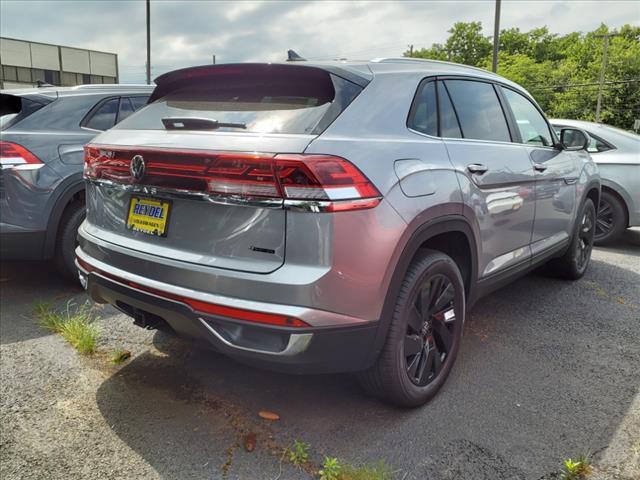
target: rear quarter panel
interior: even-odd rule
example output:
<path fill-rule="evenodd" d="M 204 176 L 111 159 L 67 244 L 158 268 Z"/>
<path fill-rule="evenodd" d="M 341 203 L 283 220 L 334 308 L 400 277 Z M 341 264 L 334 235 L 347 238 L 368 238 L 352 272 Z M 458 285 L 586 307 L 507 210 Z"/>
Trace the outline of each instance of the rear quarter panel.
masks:
<path fill-rule="evenodd" d="M 347 159 L 358 167 L 374 184 L 385 198 L 384 204 L 390 207 L 385 218 L 379 217 L 374 229 L 369 225 L 349 225 L 347 216 L 343 219 L 337 214 L 333 223 L 335 243 L 334 264 L 341 267 L 337 270 L 365 272 L 369 282 L 376 285 L 375 310 L 379 312 L 400 254 L 414 231 L 432 219 L 447 215 L 463 215 L 462 198 L 457 178 L 442 140 L 411 131 L 407 127 L 407 116 L 419 82 L 426 74 L 403 74 L 378 75 L 328 129 L 308 146 L 305 152 L 337 155 Z M 354 241 L 340 244 L 338 240 L 349 237 L 343 230 L 351 234 Z"/>

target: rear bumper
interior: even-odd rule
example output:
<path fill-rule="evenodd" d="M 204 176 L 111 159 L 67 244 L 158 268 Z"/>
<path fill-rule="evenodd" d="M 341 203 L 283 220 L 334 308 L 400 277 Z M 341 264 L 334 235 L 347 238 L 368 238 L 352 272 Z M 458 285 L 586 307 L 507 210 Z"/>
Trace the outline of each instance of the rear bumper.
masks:
<path fill-rule="evenodd" d="M 169 324 L 178 334 L 204 342 L 218 351 L 247 364 L 278 371 L 301 374 L 360 371 L 367 368 L 378 327 L 378 322 L 344 322 L 345 318 L 340 318 L 339 326 L 320 326 L 305 328 L 291 328 L 259 324 L 194 311 L 188 304 L 135 288 L 96 272 L 88 272 L 79 266 L 80 275 L 92 299 L 99 303 L 109 303 L 140 322 L 162 320 Z M 311 318 L 331 314 L 327 312 L 312 312 L 307 309 L 300 309 L 298 318 Z M 290 314 L 292 307 L 284 306 L 283 314 Z M 93 262 L 85 256 L 84 261 Z M 78 249 L 79 258 L 83 253 Z M 268 306 L 273 311 L 274 305 Z"/>

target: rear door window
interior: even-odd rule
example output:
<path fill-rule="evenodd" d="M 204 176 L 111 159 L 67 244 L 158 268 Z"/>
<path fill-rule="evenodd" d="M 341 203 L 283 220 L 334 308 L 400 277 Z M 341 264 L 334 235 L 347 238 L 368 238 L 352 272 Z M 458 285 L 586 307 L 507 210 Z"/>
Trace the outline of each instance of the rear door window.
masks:
<path fill-rule="evenodd" d="M 132 104 L 129 98 L 125 97 L 121 97 L 120 100 L 119 109 L 117 119 L 117 123 L 125 119 L 135 112 Z"/>
<path fill-rule="evenodd" d="M 164 129 L 163 119 L 199 118 L 219 123 L 218 131 L 300 134 L 317 134 L 322 132 L 349 104 L 363 88 L 354 83 L 320 69 L 303 69 L 309 71 L 299 74 L 266 76 L 252 75 L 225 76 L 221 80 L 214 76 L 178 89 L 171 91 L 142 110 L 119 124 L 116 128 L 125 129 Z"/>
<path fill-rule="evenodd" d="M 439 81 L 438 84 L 438 96 L 440 119 L 440 136 L 447 138 L 461 138 L 462 134 L 460 128 L 456 113 L 451 102 L 451 100 L 443 82 Z"/>
<path fill-rule="evenodd" d="M 83 126 L 89 128 L 102 131 L 107 130 L 115 125 L 119 106 L 119 98 L 116 97 L 106 100 L 90 113 L 90 115 L 88 119 L 84 121 Z"/>
<path fill-rule="evenodd" d="M 492 84 L 479 81 L 461 80 L 445 80 L 444 84 L 451 98 L 460 126 L 463 138 L 494 141 L 510 142 L 511 139 L 506 119 L 495 90 Z"/>
<path fill-rule="evenodd" d="M 148 96 L 131 96 L 133 97 L 129 97 L 129 98 L 133 105 L 134 110 L 138 110 L 146 105 L 148 98 Z"/>

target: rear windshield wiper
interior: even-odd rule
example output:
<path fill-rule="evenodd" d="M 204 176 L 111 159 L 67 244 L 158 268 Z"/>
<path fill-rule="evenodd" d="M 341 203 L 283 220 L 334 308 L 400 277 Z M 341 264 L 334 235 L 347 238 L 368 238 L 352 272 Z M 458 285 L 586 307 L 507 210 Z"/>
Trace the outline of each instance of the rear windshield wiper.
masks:
<path fill-rule="evenodd" d="M 161 119 L 161 120 L 166 130 L 214 130 L 223 127 L 243 129 L 247 128 L 246 124 L 244 123 L 220 122 L 214 119 L 191 117 L 166 117 Z"/>

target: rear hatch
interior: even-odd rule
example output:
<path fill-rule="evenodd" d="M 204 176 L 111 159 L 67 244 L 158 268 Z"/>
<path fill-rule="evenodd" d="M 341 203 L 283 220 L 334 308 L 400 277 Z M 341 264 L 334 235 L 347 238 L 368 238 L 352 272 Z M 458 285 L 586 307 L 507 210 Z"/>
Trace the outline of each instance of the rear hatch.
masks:
<path fill-rule="evenodd" d="M 86 147 L 85 162 L 88 211 L 85 231 L 108 242 L 161 257 L 213 267 L 261 273 L 271 272 L 282 265 L 285 257 L 286 211 L 283 207 L 282 186 L 276 178 L 285 170 L 299 177 L 298 159 L 307 147 L 354 99 L 366 83 L 364 79 L 311 66 L 255 64 L 198 67 L 171 72 L 158 78 L 156 88 L 146 107 L 95 139 Z"/>

